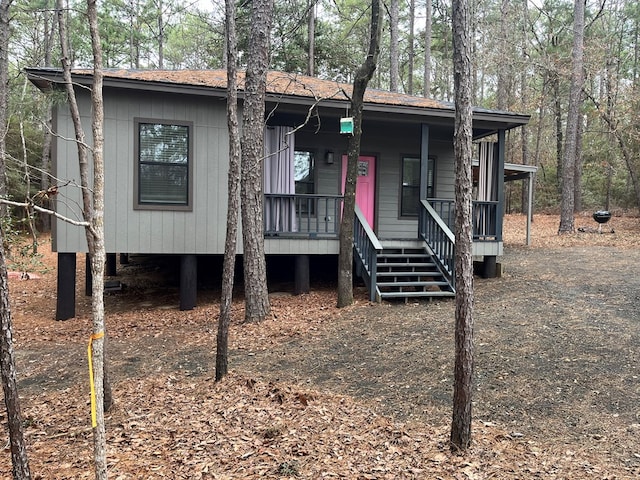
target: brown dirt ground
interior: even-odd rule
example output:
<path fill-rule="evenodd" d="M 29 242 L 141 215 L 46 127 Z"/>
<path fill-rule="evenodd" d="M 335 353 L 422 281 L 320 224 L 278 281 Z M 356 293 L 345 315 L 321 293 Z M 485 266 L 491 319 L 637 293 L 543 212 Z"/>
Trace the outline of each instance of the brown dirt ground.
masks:
<path fill-rule="evenodd" d="M 180 313 L 176 288 L 160 284 L 151 270 L 137 269 L 135 278 L 119 267 L 130 288 L 106 296 L 110 365 L 117 406 L 107 414 L 109 470 L 112 479 L 280 478 L 553 479 L 628 479 L 640 477 L 640 218 L 629 216 L 613 217 L 604 234 L 590 233 L 595 224 L 587 215 L 576 218 L 576 225 L 587 227 L 587 232 L 557 237 L 558 217 L 539 215 L 534 222 L 532 247 L 524 247 L 524 217 L 507 216 L 502 278 L 475 280 L 476 376 L 472 449 L 464 456 L 449 454 L 447 443 L 451 409 L 454 301 L 369 304 L 360 287 L 355 306 L 337 311 L 332 285 L 314 285 L 313 293 L 296 297 L 278 291 L 271 294 L 274 316 L 258 326 L 242 324 L 242 303 L 235 303 L 230 377 L 219 385 L 212 382 L 218 299 L 216 290 L 201 292 L 197 309 Z M 42 262 L 51 269 L 30 280 L 10 279 L 15 348 L 31 465 L 35 479 L 92 478 L 86 351 L 90 328 L 90 303 L 78 281 L 78 318 L 64 322 L 52 321 L 55 308 L 55 257 L 45 241 Z M 0 478 L 10 478 L 10 455 L 7 447 L 0 454 Z"/>

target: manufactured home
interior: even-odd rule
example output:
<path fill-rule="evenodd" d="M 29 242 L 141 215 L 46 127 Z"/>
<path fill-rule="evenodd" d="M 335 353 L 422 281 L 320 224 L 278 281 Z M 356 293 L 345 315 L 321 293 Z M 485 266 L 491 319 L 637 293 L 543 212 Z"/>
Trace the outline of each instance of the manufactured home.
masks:
<path fill-rule="evenodd" d="M 105 70 L 104 76 L 105 196 L 105 241 L 109 260 L 117 254 L 168 254 L 181 256 L 181 309 L 194 308 L 198 256 L 224 254 L 227 199 L 228 139 L 226 112 L 226 71 L 157 71 Z M 455 247 L 453 231 L 454 167 L 453 139 L 455 111 L 452 103 L 370 89 L 365 94 L 361 148 L 358 170 L 354 251 L 356 273 L 366 282 L 371 299 L 446 296 L 454 295 L 453 262 Z M 308 265 L 310 256 L 338 255 L 338 239 L 350 122 L 349 101 L 350 85 L 290 73 L 269 72 L 266 96 L 264 179 L 264 235 L 266 256 L 291 255 L 300 266 Z M 474 164 L 473 254 L 483 260 L 485 276 L 493 276 L 497 257 L 502 254 L 503 185 L 506 180 L 530 178 L 536 168 L 508 163 L 505 146 L 507 132 L 527 124 L 529 115 L 473 108 L 473 136 L 477 143 Z M 53 247 L 58 255 L 58 319 L 75 316 L 75 254 L 88 250 L 83 228 L 53 219 Z M 55 138 L 52 156 L 53 175 L 59 179 L 79 179 L 77 154 L 70 112 L 64 103 L 56 107 L 53 119 Z M 92 70 L 75 70 L 73 77 L 86 130 L 90 125 Z M 44 92 L 64 88 L 60 69 L 28 69 L 29 80 Z M 79 218 L 79 191 L 69 186 L 61 187 L 55 207 L 62 216 Z M 303 277 L 309 269 L 295 268 Z M 242 88 L 238 94 L 242 109 Z"/>

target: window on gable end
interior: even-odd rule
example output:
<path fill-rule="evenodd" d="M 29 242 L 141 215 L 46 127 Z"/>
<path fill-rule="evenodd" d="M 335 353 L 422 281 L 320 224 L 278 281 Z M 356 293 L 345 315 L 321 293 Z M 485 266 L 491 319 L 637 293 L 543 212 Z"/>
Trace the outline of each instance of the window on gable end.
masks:
<path fill-rule="evenodd" d="M 135 198 L 134 207 L 138 209 L 192 210 L 191 194 L 192 188 L 193 151 L 192 122 L 172 122 L 136 119 L 135 124 L 136 131 L 135 154 Z"/>

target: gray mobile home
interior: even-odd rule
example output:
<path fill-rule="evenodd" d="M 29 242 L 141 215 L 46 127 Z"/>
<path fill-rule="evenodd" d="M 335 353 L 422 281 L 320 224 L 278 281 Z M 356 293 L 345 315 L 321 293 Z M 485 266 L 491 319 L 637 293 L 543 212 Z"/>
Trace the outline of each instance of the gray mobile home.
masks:
<path fill-rule="evenodd" d="M 105 241 L 108 254 L 172 254 L 191 258 L 202 255 L 221 255 L 224 251 L 228 157 L 226 110 L 226 71 L 154 71 L 106 70 L 104 79 L 105 133 Z M 361 156 L 358 167 L 356 233 L 354 243 L 356 269 L 369 288 L 371 299 L 453 295 L 453 237 L 454 161 L 453 148 L 454 108 L 451 103 L 370 89 L 365 94 Z M 266 255 L 291 255 L 303 261 L 314 255 L 336 255 L 348 134 L 350 85 L 290 73 L 268 72 L 265 131 L 264 188 L 264 230 Z M 528 123 L 528 115 L 476 108 L 473 112 L 473 136 L 478 143 L 475 161 L 474 254 L 484 259 L 488 275 L 502 251 L 503 184 L 505 179 L 529 177 L 535 168 L 505 163 L 505 132 Z M 56 108 L 52 125 L 56 135 L 52 156 L 53 173 L 57 179 L 79 179 L 77 153 L 69 110 L 63 103 Z M 54 219 L 53 246 L 59 257 L 59 271 L 75 269 L 75 254 L 88 249 L 82 228 Z M 88 88 L 93 84 L 91 70 L 73 71 L 80 108 L 88 129 L 91 105 Z M 29 80 L 42 90 L 61 89 L 64 83 L 59 69 L 28 69 Z M 69 186 L 63 188 L 55 208 L 63 216 L 79 218 L 79 192 Z M 59 296 L 69 281 L 59 273 Z M 60 299 L 58 317 L 73 315 L 75 311 L 61 312 Z"/>

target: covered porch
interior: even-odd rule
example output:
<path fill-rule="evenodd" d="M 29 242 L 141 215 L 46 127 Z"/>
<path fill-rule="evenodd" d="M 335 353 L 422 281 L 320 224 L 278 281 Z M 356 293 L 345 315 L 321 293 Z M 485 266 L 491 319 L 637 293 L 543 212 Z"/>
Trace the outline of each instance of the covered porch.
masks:
<path fill-rule="evenodd" d="M 386 175 L 378 174 L 375 180 L 375 217 L 367 216 L 357 204 L 354 230 L 354 251 L 356 259 L 356 273 L 367 283 L 371 300 L 393 297 L 423 297 L 450 296 L 455 292 L 454 275 L 455 240 L 454 235 L 455 208 L 453 198 L 431 196 L 439 191 L 448 191 L 436 183 L 428 184 L 436 178 L 433 170 L 434 160 L 428 149 L 429 130 L 427 126 L 422 126 L 422 149 L 419 159 L 419 183 L 413 191 L 401 187 L 402 197 L 417 203 L 415 217 L 411 219 L 397 215 L 398 229 L 393 226 L 393 217 L 379 212 L 385 208 L 384 197 L 392 187 Z M 341 194 L 295 193 L 292 185 L 290 193 L 275 193 L 273 188 L 265 187 L 264 202 L 264 232 L 268 251 L 280 251 L 275 245 L 285 240 L 295 241 L 297 255 L 313 255 L 329 247 L 332 253 L 337 253 L 343 198 Z M 504 182 L 510 179 L 532 178 L 535 168 L 504 163 L 504 131 L 498 131 L 496 142 L 481 142 L 477 144 L 476 158 L 472 162 L 474 177 L 474 194 L 472 219 L 474 256 L 482 258 L 485 266 L 483 276 L 496 276 L 496 259 L 503 253 L 502 224 L 504 197 L 503 190 Z M 274 180 L 266 173 L 265 182 Z M 322 249 L 315 248 L 322 239 Z M 290 243 L 286 248 L 292 252 Z"/>

